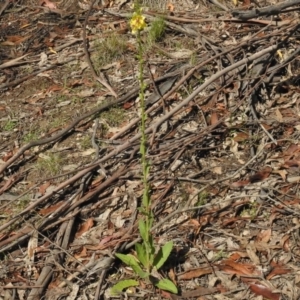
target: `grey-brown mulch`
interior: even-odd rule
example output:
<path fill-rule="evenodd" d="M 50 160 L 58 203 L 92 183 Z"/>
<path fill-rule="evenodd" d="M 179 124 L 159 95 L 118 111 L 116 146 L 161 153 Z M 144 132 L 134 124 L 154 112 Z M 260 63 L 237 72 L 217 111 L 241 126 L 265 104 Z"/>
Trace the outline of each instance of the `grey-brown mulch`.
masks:
<path fill-rule="evenodd" d="M 163 17 L 166 29 L 156 42 L 149 43 L 145 34 L 145 68 L 147 115 L 148 155 L 151 166 L 151 195 L 155 221 L 153 232 L 157 246 L 172 240 L 175 245 L 170 258 L 160 272 L 179 287 L 179 295 L 157 290 L 141 281 L 139 288 L 125 291 L 120 297 L 144 299 L 299 299 L 299 193 L 298 189 L 300 157 L 299 134 L 299 15 L 296 1 L 258 3 L 242 2 L 214 2 L 179 1 L 175 3 L 144 1 L 144 12 L 149 27 L 159 17 Z M 109 299 L 111 285 L 122 279 L 135 278 L 134 274 L 114 257 L 115 252 L 134 252 L 134 245 L 139 239 L 137 224 L 140 217 L 138 210 L 142 193 L 141 172 L 139 161 L 139 110 L 137 72 L 137 44 L 127 24 L 132 12 L 131 3 L 113 1 L 104 3 L 62 1 L 54 7 L 51 1 L 32 2 L 25 0 L 16 2 L 3 1 L 0 10 L 0 127 L 0 171 L 2 181 L 0 185 L 0 249 L 1 253 L 0 276 L 0 299 Z"/>

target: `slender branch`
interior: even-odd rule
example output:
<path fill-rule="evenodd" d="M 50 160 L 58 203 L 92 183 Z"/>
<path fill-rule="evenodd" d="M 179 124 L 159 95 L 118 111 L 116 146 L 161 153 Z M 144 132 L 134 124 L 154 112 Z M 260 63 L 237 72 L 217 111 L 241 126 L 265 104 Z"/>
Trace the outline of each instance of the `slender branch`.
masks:
<path fill-rule="evenodd" d="M 234 10 L 232 13 L 233 16 L 241 20 L 246 20 L 259 17 L 262 16 L 278 15 L 280 13 L 285 9 L 292 6 L 298 5 L 300 4 L 300 0 L 289 0 L 279 4 L 265 7 L 263 8 L 256 8 L 252 10 L 246 11 L 238 10 Z"/>

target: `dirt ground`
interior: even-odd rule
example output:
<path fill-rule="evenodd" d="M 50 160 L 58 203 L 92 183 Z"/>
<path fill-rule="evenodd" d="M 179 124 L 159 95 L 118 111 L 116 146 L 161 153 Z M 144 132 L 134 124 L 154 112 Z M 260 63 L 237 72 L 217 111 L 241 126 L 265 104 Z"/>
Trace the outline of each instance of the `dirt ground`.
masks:
<path fill-rule="evenodd" d="M 172 240 L 174 246 L 169 258 L 156 276 L 170 279 L 178 288 L 177 295 L 161 290 L 139 277 L 139 286 L 125 289 L 118 295 L 111 294 L 111 287 L 122 280 L 137 279 L 137 275 L 114 256 L 115 252 L 136 254 L 134 246 L 139 240 L 138 221 L 142 216 L 139 210 L 143 190 L 139 149 L 140 141 L 140 109 L 138 75 L 138 48 L 136 36 L 130 31 L 129 20 L 133 12 L 133 3 L 129 1 L 48 1 L 13 0 L 0 2 L 0 257 L 0 299 L 202 299 L 300 299 L 299 233 L 300 223 L 299 169 L 300 165 L 299 30 L 299 3 L 268 1 L 260 3 L 248 1 L 143 1 L 142 5 L 147 27 L 142 33 L 147 119 L 147 154 L 150 164 L 151 203 L 155 221 L 152 231 L 157 248 Z"/>

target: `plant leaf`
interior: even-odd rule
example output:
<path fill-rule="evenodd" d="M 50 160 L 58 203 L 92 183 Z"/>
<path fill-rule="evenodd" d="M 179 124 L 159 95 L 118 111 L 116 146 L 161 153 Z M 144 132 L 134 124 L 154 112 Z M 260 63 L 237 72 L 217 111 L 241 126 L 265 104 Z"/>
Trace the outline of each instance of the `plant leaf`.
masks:
<path fill-rule="evenodd" d="M 164 246 L 160 248 L 156 256 L 155 257 L 153 264 L 157 269 L 157 270 L 162 267 L 170 255 L 171 252 L 173 248 L 173 242 L 171 241 L 169 242 L 167 242 Z"/>
<path fill-rule="evenodd" d="M 153 240 L 153 236 L 151 235 L 150 234 L 148 242 L 149 252 L 149 256 L 151 257 L 149 257 L 151 265 L 152 267 L 154 264 L 154 258 L 155 252 L 155 248 Z"/>
<path fill-rule="evenodd" d="M 135 273 L 139 275 L 141 278 L 145 278 L 149 276 L 149 274 L 148 273 L 143 271 L 139 264 L 139 263 L 136 258 L 132 255 L 130 254 L 126 254 L 126 255 L 119 253 L 117 253 L 114 255 L 127 265 L 131 267 Z"/>
<path fill-rule="evenodd" d="M 154 219 L 153 213 L 154 212 L 150 211 L 148 216 L 149 222 L 148 220 L 149 224 L 149 228 L 152 228 Z"/>
<path fill-rule="evenodd" d="M 137 259 L 134 256 L 130 254 L 125 254 L 117 253 L 114 255 L 127 265 L 131 267 L 138 265 Z"/>
<path fill-rule="evenodd" d="M 110 290 L 112 295 L 116 295 L 120 293 L 125 289 L 134 286 L 138 286 L 139 284 L 140 283 L 136 280 L 128 279 L 130 280 L 123 280 L 114 285 Z"/>
<path fill-rule="evenodd" d="M 147 241 L 148 239 L 148 234 L 145 221 L 143 221 L 142 218 L 139 222 L 139 231 L 141 236 L 143 240 L 143 241 Z"/>
<path fill-rule="evenodd" d="M 148 266 L 148 262 L 147 255 L 145 247 L 145 244 L 136 243 L 135 247 L 137 254 L 139 260 L 146 269 Z"/>
<path fill-rule="evenodd" d="M 178 290 L 174 283 L 168 279 L 165 278 L 161 280 L 157 283 L 154 285 L 163 290 L 164 290 L 168 291 L 174 294 L 177 294 L 178 292 Z"/>

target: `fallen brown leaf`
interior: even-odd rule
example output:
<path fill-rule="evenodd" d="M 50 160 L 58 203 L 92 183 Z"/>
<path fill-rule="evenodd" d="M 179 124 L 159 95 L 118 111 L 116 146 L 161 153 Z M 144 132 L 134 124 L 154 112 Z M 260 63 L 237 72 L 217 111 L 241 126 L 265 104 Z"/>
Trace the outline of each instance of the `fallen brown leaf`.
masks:
<path fill-rule="evenodd" d="M 279 300 L 280 298 L 280 294 L 278 293 L 272 293 L 272 292 L 269 288 L 264 286 L 265 285 L 257 284 L 249 284 L 251 291 L 257 295 L 262 296 L 267 299 L 274 300 Z"/>
<path fill-rule="evenodd" d="M 216 112 L 212 112 L 210 121 L 211 125 L 214 125 L 218 123 L 219 121 L 219 120 L 218 116 Z"/>
<path fill-rule="evenodd" d="M 268 178 L 272 171 L 272 168 L 271 167 L 267 167 L 265 168 L 261 171 L 260 171 L 249 177 L 250 183 L 253 183 L 262 181 L 267 178 Z"/>
<path fill-rule="evenodd" d="M 249 184 L 250 182 L 249 180 L 245 180 L 243 181 L 239 181 L 235 182 L 230 185 L 230 188 L 234 189 L 243 187 Z"/>
<path fill-rule="evenodd" d="M 39 192 L 42 196 L 43 195 L 45 194 L 47 189 L 50 185 L 51 183 L 48 181 L 46 182 L 39 187 Z"/>
<path fill-rule="evenodd" d="M 279 275 L 281 275 L 291 273 L 291 269 L 283 267 L 284 266 L 276 266 L 278 267 L 274 267 L 272 270 L 266 277 L 267 280 L 271 280 L 274 276 Z"/>
<path fill-rule="evenodd" d="M 54 205 L 44 209 L 41 209 L 39 212 L 39 214 L 45 216 L 43 215 L 47 215 L 54 211 L 55 211 L 65 203 L 62 201 L 61 201 L 59 202 Z"/>
<path fill-rule="evenodd" d="M 238 263 L 228 259 L 221 262 L 220 266 L 222 270 L 230 274 L 243 275 L 259 275 L 259 273 L 255 270 L 255 266 L 250 264 L 244 263 Z"/>
<path fill-rule="evenodd" d="M 90 218 L 86 220 L 86 222 L 81 225 L 80 230 L 76 233 L 75 237 L 78 238 L 92 227 L 93 227 L 94 223 L 94 220 L 91 218 Z"/>
<path fill-rule="evenodd" d="M 48 0 L 41 0 L 39 1 L 41 6 L 48 7 L 50 9 L 57 9 L 57 8 L 56 4 Z"/>
<path fill-rule="evenodd" d="M 270 228 L 266 230 L 261 230 L 261 232 L 257 235 L 256 240 L 257 242 L 261 241 L 267 243 L 270 241 L 271 236 L 272 232 L 271 228 Z"/>

